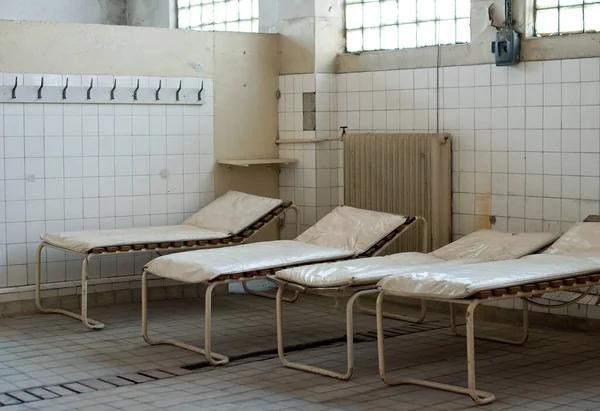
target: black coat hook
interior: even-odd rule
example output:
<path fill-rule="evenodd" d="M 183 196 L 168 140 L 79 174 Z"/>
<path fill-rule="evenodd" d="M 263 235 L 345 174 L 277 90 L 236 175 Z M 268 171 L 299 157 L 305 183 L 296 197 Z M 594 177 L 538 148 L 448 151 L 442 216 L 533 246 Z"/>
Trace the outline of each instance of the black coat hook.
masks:
<path fill-rule="evenodd" d="M 340 127 L 342 130 L 342 136 L 346 134 L 346 128 L 347 130 L 348 126 L 342 126 Z"/>
<path fill-rule="evenodd" d="M 182 82 L 180 79 L 179 87 L 176 92 L 176 101 L 179 101 L 180 97 L 180 92 L 182 88 Z"/>
<path fill-rule="evenodd" d="M 198 101 L 202 101 L 202 99 L 201 94 L 204 89 L 204 82 L 202 81 L 200 90 L 198 92 Z"/>
<path fill-rule="evenodd" d="M 159 80 L 159 86 L 155 93 L 156 102 L 157 100 L 158 102 L 160 98 L 159 97 L 159 93 L 162 87 L 162 80 Z"/>
<path fill-rule="evenodd" d="M 140 86 L 140 82 L 138 78 L 137 82 L 137 86 L 134 91 L 133 96 L 134 101 L 137 101 L 138 99 L 138 91 Z"/>
<path fill-rule="evenodd" d="M 62 98 L 64 101 L 67 97 L 67 91 L 69 84 L 69 80 L 67 77 L 66 80 L 65 86 L 62 91 Z"/>
<path fill-rule="evenodd" d="M 18 77 L 15 77 L 15 81 L 14 86 L 12 89 L 12 94 L 11 98 L 14 99 L 16 99 L 16 91 L 18 84 Z"/>
<path fill-rule="evenodd" d="M 110 100 L 114 100 L 114 93 L 117 85 L 117 81 L 118 80 L 114 79 L 114 83 L 113 87 L 110 92 Z"/>
<path fill-rule="evenodd" d="M 38 87 L 37 95 L 37 99 L 41 99 L 42 97 L 42 90 L 44 86 L 44 79 L 42 76 L 41 80 L 41 84 L 39 88 Z"/>
<path fill-rule="evenodd" d="M 90 81 L 90 86 L 87 91 L 87 100 L 90 100 L 91 98 L 91 91 L 93 87 L 93 77 Z"/>

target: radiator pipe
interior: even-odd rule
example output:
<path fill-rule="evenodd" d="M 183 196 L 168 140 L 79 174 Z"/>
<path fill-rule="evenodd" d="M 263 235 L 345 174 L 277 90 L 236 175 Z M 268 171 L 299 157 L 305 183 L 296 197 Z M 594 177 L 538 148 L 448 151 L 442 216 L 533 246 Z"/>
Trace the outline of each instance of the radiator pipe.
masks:
<path fill-rule="evenodd" d="M 512 0 L 505 0 L 505 25 L 511 27 L 512 27 L 513 23 L 512 14 Z"/>

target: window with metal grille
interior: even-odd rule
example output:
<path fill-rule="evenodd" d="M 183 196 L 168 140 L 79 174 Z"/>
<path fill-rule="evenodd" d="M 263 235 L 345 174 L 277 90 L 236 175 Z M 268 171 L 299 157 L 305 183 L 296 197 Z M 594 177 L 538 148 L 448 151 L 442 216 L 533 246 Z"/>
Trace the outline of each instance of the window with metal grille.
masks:
<path fill-rule="evenodd" d="M 348 52 L 402 49 L 445 44 L 468 43 L 470 39 L 470 0 L 346 0 L 346 47 Z"/>
<path fill-rule="evenodd" d="M 536 0 L 535 5 L 535 34 L 539 36 L 547 36 L 573 34 L 589 32 L 596 32 L 600 31 L 600 0 Z"/>
<path fill-rule="evenodd" d="M 259 0 L 177 0 L 178 22 L 178 27 L 182 29 L 213 31 L 258 32 L 259 26 Z"/>

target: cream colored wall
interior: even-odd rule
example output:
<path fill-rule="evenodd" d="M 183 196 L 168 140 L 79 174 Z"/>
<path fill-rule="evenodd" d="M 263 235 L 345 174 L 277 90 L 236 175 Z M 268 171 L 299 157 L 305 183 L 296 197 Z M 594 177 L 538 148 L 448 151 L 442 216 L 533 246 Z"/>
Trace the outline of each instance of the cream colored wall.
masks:
<path fill-rule="evenodd" d="M 279 70 L 278 59 L 278 35 L 249 35 L 241 33 L 220 33 L 215 38 L 215 88 L 218 92 L 215 97 L 215 154 L 217 159 L 256 158 L 278 158 L 278 149 L 275 143 L 277 136 L 277 113 L 278 101 L 276 97 Z M 279 174 L 277 166 L 234 167 L 230 169 L 218 164 L 215 171 L 215 187 L 217 196 L 233 189 L 271 197 L 279 197 Z M 278 230 L 274 225 L 269 231 L 256 240 L 275 238 L 278 234 Z"/>
<path fill-rule="evenodd" d="M 126 7 L 127 9 L 127 0 L 97 0 L 93 1 L 87 0 L 83 1 L 63 0 L 0 0 L 0 19 L 9 20 L 50 21 L 68 23 L 111 24 L 123 25 L 127 24 Z"/>
<path fill-rule="evenodd" d="M 46 73 L 213 77 L 215 89 L 215 158 L 252 158 L 277 156 L 277 108 L 276 91 L 278 87 L 278 36 L 269 34 L 221 33 L 119 26 L 0 21 L 0 71 Z M 231 189 L 242 190 L 254 194 L 278 197 L 278 169 L 263 167 L 239 168 L 228 171 L 224 166 L 215 165 L 215 195 L 220 195 Z M 269 237 L 277 236 L 277 230 L 271 230 Z"/>
<path fill-rule="evenodd" d="M 0 54 L 1 70 L 5 72 L 18 72 L 84 74 L 141 75 L 158 76 L 196 76 L 213 77 L 214 71 L 213 49 L 214 33 L 120 26 L 4 21 L 0 20 Z M 198 66 L 202 67 L 201 71 L 195 71 Z"/>

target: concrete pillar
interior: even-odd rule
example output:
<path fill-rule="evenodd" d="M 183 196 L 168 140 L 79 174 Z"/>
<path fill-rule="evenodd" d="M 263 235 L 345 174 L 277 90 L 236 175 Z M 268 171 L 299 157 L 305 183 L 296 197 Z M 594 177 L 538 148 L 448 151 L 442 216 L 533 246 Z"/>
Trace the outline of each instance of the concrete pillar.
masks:
<path fill-rule="evenodd" d="M 168 28 L 176 28 L 176 3 L 172 0 L 127 0 L 127 25 L 134 26 Z"/>

